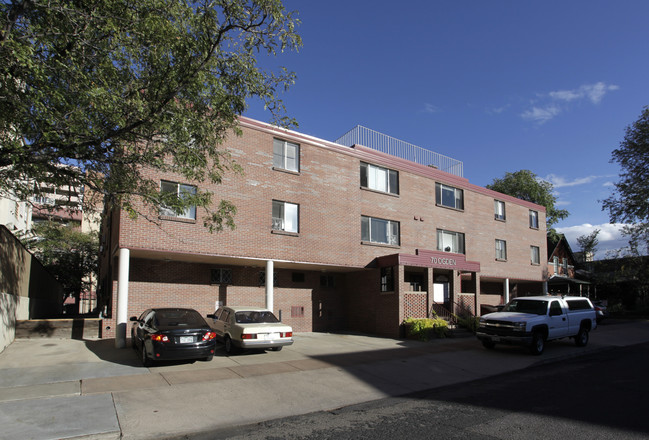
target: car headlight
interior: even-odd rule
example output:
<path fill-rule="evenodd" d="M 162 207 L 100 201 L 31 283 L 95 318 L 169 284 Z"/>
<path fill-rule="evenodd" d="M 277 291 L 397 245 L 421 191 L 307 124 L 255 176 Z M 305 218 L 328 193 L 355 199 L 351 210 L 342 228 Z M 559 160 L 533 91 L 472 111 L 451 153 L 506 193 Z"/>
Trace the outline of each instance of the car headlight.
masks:
<path fill-rule="evenodd" d="M 513 323 L 513 330 L 516 331 L 525 331 L 526 329 L 526 323 L 524 322 L 515 322 L 517 323 Z"/>
<path fill-rule="evenodd" d="M 479 321 L 479 327 L 484 328 L 482 327 L 486 327 L 486 319 L 485 319 L 481 317 Z"/>

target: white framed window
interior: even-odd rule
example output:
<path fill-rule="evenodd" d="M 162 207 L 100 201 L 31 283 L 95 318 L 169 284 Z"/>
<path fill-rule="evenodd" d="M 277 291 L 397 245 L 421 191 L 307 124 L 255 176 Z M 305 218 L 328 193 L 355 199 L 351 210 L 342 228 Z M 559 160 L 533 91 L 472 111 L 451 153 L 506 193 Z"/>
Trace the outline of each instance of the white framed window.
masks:
<path fill-rule="evenodd" d="M 161 192 L 174 194 L 181 199 L 190 195 L 196 194 L 196 186 L 167 181 L 162 180 L 161 183 Z M 196 220 L 196 206 L 188 206 L 183 212 L 179 213 L 169 207 L 161 206 L 160 209 L 160 215 L 163 216 L 181 218 Z"/>
<path fill-rule="evenodd" d="M 361 216 L 361 239 L 365 242 L 393 245 L 400 245 L 400 226 L 399 222 L 366 216 Z"/>
<path fill-rule="evenodd" d="M 538 229 L 539 225 L 538 212 L 530 209 L 529 214 L 529 227 L 533 229 Z"/>
<path fill-rule="evenodd" d="M 496 239 L 495 241 L 495 245 L 496 259 L 499 260 L 503 260 L 503 261 L 507 260 L 507 255 L 506 240 Z"/>
<path fill-rule="evenodd" d="M 360 168 L 361 180 L 361 187 L 377 191 L 385 192 L 393 194 L 399 194 L 399 189 L 398 172 L 396 171 L 366 163 L 361 162 Z"/>
<path fill-rule="evenodd" d="M 436 183 L 436 204 L 438 205 L 460 210 L 464 210 L 463 195 L 463 190 L 440 183 Z"/>
<path fill-rule="evenodd" d="M 294 233 L 299 233 L 299 205 L 281 201 L 273 200 L 272 205 L 272 230 Z"/>
<path fill-rule="evenodd" d="M 465 237 L 463 233 L 456 232 L 439 229 L 437 231 L 437 250 L 445 252 L 464 254 L 465 252 Z"/>
<path fill-rule="evenodd" d="M 273 148 L 273 166 L 276 168 L 295 172 L 299 172 L 300 168 L 299 166 L 300 150 L 300 145 L 279 139 L 274 139 Z"/>
<path fill-rule="evenodd" d="M 531 264 L 537 265 L 540 264 L 540 248 L 537 246 L 531 246 Z"/>
<path fill-rule="evenodd" d="M 494 218 L 497 220 L 506 221 L 505 202 L 497 200 L 494 200 Z"/>
<path fill-rule="evenodd" d="M 559 257 L 555 256 L 553 258 L 553 264 L 554 274 L 559 274 Z"/>
<path fill-rule="evenodd" d="M 563 274 L 566 275 L 568 275 L 568 260 L 567 258 L 563 258 L 562 263 Z"/>

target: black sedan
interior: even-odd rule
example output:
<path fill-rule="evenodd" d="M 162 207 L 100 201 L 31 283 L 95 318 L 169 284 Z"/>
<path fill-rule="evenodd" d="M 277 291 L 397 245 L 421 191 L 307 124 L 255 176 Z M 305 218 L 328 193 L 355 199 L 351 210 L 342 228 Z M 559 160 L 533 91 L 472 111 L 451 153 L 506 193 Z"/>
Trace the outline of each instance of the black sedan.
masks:
<path fill-rule="evenodd" d="M 131 339 L 133 348 L 139 351 L 143 365 L 149 368 L 155 360 L 185 360 L 202 359 L 209 362 L 213 357 L 216 344 L 216 335 L 204 319 L 196 310 L 180 308 L 156 308 L 146 310 L 138 318 L 134 316 L 129 319 L 133 322 L 131 330 Z"/>

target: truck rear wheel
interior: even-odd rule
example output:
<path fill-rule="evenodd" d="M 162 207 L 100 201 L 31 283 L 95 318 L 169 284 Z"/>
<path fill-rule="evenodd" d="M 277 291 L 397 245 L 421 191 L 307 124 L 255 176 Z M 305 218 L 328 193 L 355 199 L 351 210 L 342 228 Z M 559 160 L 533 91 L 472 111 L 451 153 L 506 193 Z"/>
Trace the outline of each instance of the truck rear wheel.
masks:
<path fill-rule="evenodd" d="M 533 333 L 532 339 L 532 343 L 530 347 L 530 352 L 535 355 L 541 355 L 544 350 L 545 341 L 545 337 L 543 333 L 539 331 Z"/>
<path fill-rule="evenodd" d="M 587 328 L 585 327 L 581 327 L 578 333 L 575 337 L 575 342 L 577 346 L 581 347 L 586 346 L 589 340 L 589 332 Z"/>

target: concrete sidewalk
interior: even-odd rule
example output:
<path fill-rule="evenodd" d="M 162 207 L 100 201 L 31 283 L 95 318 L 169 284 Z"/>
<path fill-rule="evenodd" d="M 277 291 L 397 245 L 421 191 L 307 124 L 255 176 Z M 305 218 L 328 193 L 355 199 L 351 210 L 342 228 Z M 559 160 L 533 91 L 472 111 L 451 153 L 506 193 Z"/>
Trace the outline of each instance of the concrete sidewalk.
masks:
<path fill-rule="evenodd" d="M 115 349 L 113 340 L 18 339 L 0 355 L 0 421 L 3 439 L 149 439 L 207 431 L 340 407 L 516 371 L 539 363 L 556 361 L 618 346 L 627 346 L 649 341 L 649 321 L 610 321 L 593 332 L 588 346 L 580 349 L 570 340 L 549 343 L 544 354 L 538 358 L 517 347 L 499 347 L 495 350 L 485 350 L 475 338 L 446 339 L 423 342 L 357 335 L 304 333 L 295 335 L 295 344 L 279 352 L 250 352 L 230 357 L 220 351 L 211 362 L 169 363 L 143 368 L 131 349 Z"/>

